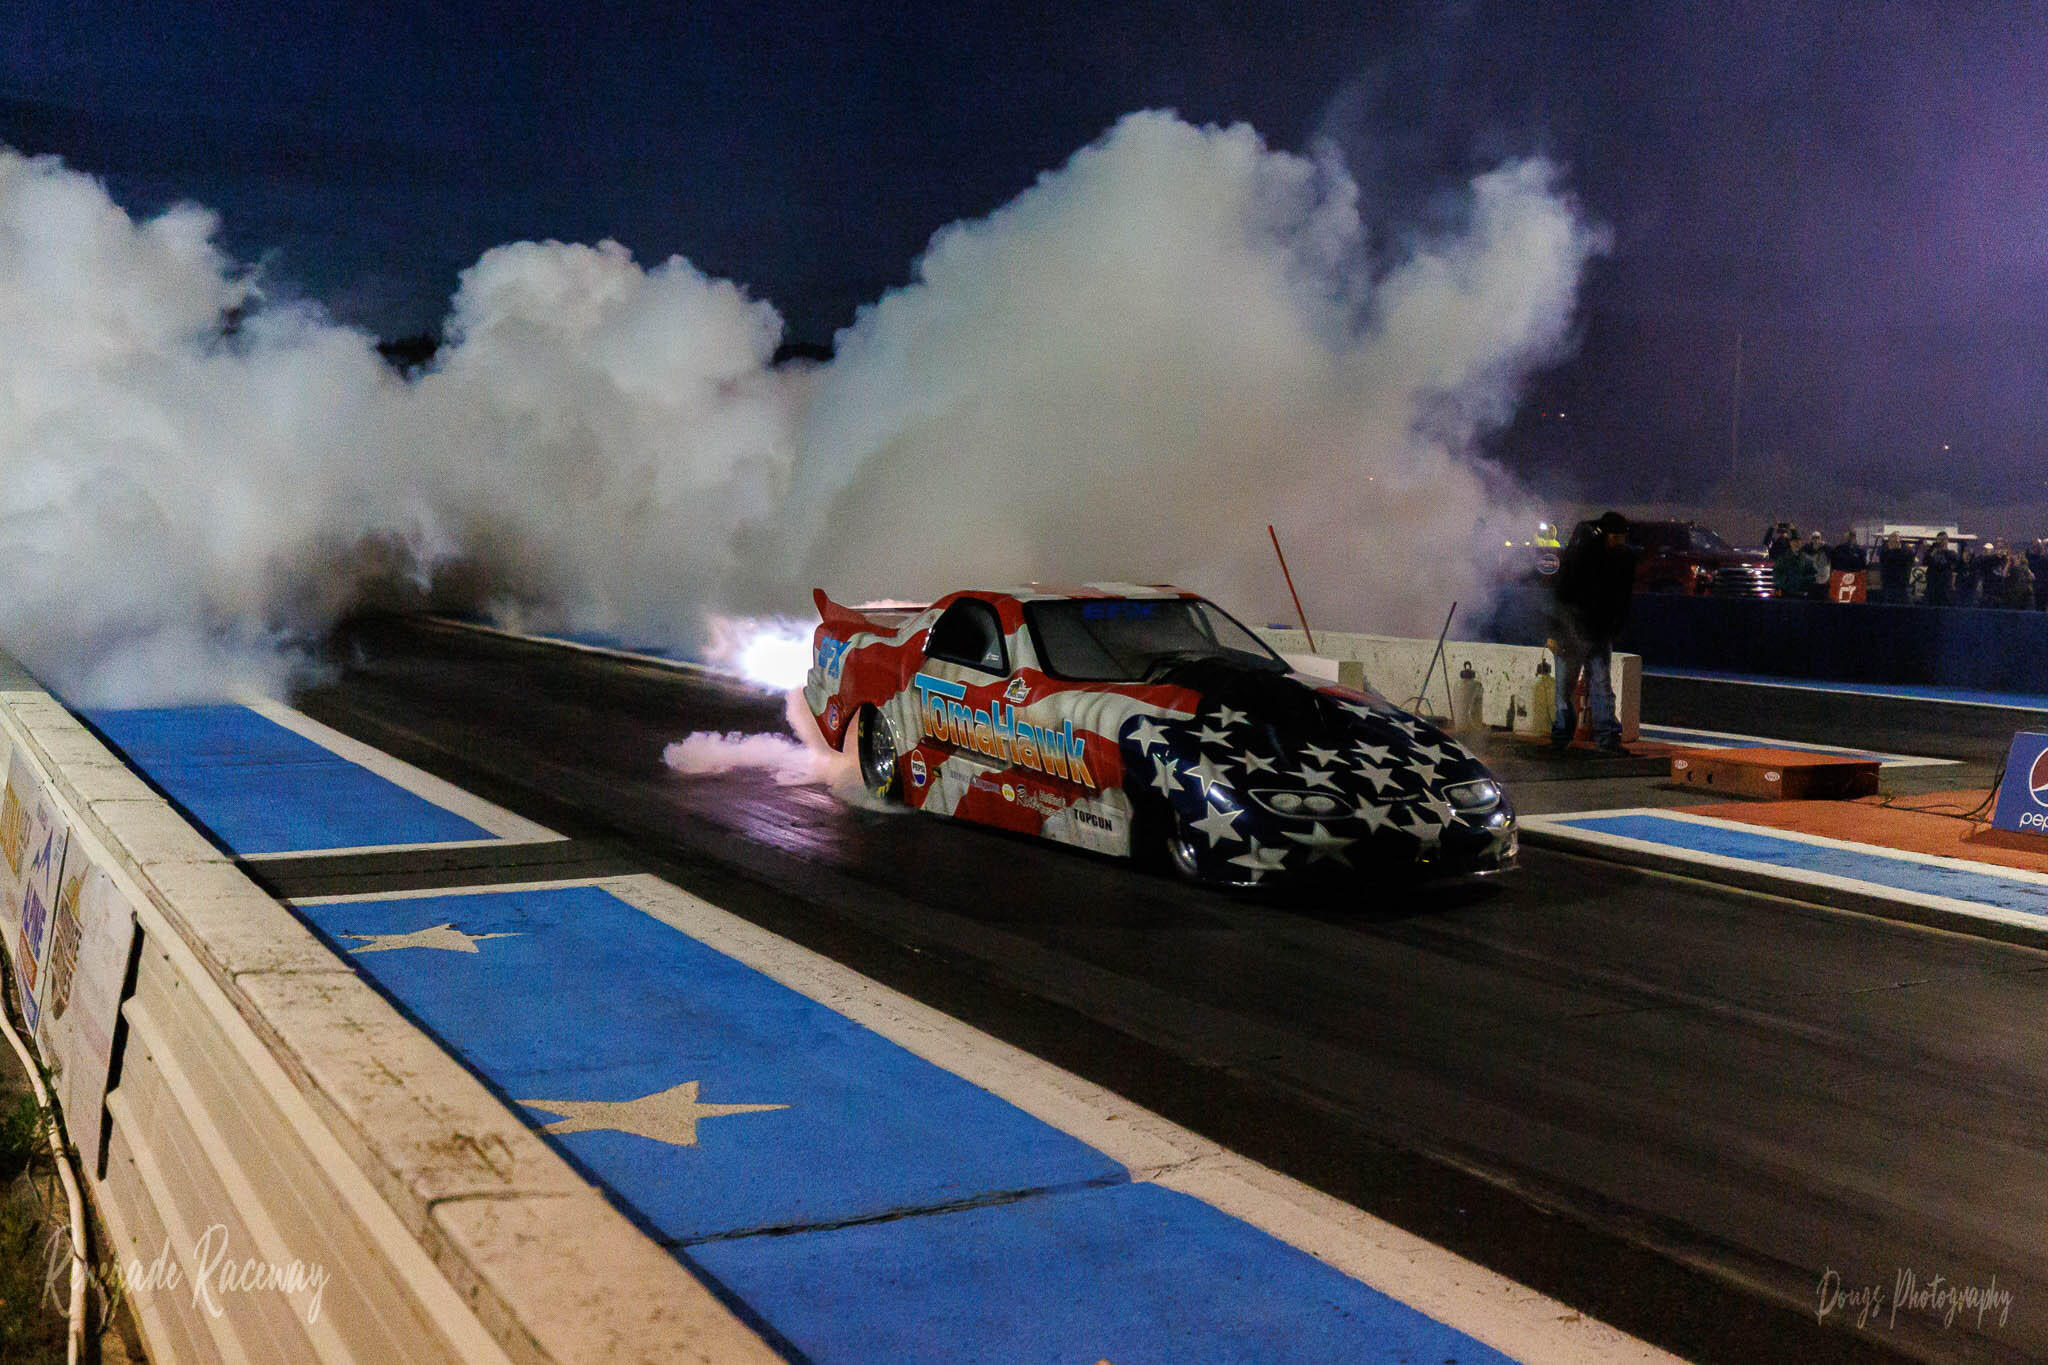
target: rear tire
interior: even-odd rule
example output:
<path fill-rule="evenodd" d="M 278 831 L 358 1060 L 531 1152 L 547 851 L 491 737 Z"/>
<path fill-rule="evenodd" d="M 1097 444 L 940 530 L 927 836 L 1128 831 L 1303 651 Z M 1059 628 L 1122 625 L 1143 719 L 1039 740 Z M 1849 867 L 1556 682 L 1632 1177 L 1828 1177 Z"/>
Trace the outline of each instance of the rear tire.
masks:
<path fill-rule="evenodd" d="M 864 706 L 858 714 L 856 726 L 856 742 L 857 758 L 863 783 L 870 795 L 880 800 L 902 802 L 902 776 L 896 737 L 888 720 L 874 706 Z"/>

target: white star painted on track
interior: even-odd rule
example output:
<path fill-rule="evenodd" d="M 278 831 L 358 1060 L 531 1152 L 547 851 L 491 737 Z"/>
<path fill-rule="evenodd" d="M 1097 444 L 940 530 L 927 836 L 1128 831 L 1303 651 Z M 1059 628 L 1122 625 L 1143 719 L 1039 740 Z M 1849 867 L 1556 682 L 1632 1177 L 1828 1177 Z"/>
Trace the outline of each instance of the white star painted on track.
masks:
<path fill-rule="evenodd" d="M 1153 759 L 1156 769 L 1155 776 L 1150 783 L 1164 795 L 1171 797 L 1179 791 L 1179 772 L 1170 758 L 1155 755 Z"/>
<path fill-rule="evenodd" d="M 1217 724 L 1226 727 L 1244 723 L 1247 718 L 1245 713 L 1236 711 L 1226 706 L 1219 705 L 1215 719 Z"/>
<path fill-rule="evenodd" d="M 1147 716 L 1140 719 L 1132 729 L 1131 740 L 1140 747 L 1141 751 L 1148 752 L 1154 744 L 1165 745 L 1168 741 L 1152 717 Z"/>
<path fill-rule="evenodd" d="M 1385 746 L 1365 744 L 1361 742 L 1353 745 L 1353 752 L 1358 755 L 1362 765 L 1369 764 L 1385 764 L 1391 761 L 1392 751 Z"/>
<path fill-rule="evenodd" d="M 1201 820 L 1191 822 L 1190 827 L 1202 831 L 1208 838 L 1212 848 L 1222 839 L 1238 841 L 1243 838 L 1235 832 L 1234 827 L 1240 812 L 1217 807 L 1209 810 Z"/>
<path fill-rule="evenodd" d="M 1331 834 L 1319 821 L 1312 824 L 1310 833 L 1306 835 L 1292 831 L 1285 831 L 1285 837 L 1302 845 L 1309 850 L 1308 864 L 1312 865 L 1327 858 L 1332 859 L 1345 866 L 1351 866 L 1344 851 L 1356 840 Z"/>
<path fill-rule="evenodd" d="M 1256 875 L 1261 875 L 1265 872 L 1284 869 L 1285 850 L 1262 847 L 1255 839 L 1250 841 L 1248 851 L 1229 860 L 1231 864 L 1248 868 Z"/>
<path fill-rule="evenodd" d="M 1384 793 L 1389 787 L 1398 786 L 1398 779 L 1394 770 L 1365 765 L 1359 769 L 1359 776 L 1373 783 L 1376 793 Z"/>
<path fill-rule="evenodd" d="M 620 1131 L 672 1145 L 697 1146 L 696 1124 L 702 1118 L 787 1109 L 786 1104 L 699 1104 L 697 1098 L 700 1083 L 694 1080 L 637 1099 L 618 1101 L 523 1099 L 516 1103 L 566 1116 L 545 1124 L 543 1130 L 554 1135 L 588 1131 Z"/>
<path fill-rule="evenodd" d="M 1313 768 L 1306 764 L 1297 769 L 1297 774 L 1305 787 L 1321 787 L 1335 790 L 1332 773 Z"/>
<path fill-rule="evenodd" d="M 1257 772 L 1275 772 L 1275 761 L 1270 758 L 1247 752 L 1240 759 L 1246 774 Z"/>
<path fill-rule="evenodd" d="M 1212 792 L 1216 786 L 1225 781 L 1225 773 L 1208 756 L 1203 755 L 1185 771 L 1184 776 L 1194 780 L 1198 790 L 1206 794 Z"/>
<path fill-rule="evenodd" d="M 474 944 L 479 941 L 521 935 L 515 931 L 472 935 L 456 929 L 452 922 L 448 922 L 408 933 L 384 934 L 339 934 L 337 937 L 364 940 L 364 946 L 350 949 L 351 955 L 414 948 L 427 948 L 476 954 L 480 951 Z"/>
<path fill-rule="evenodd" d="M 1306 744 L 1302 750 L 1319 764 L 1325 767 L 1331 767 L 1337 763 L 1339 756 L 1339 751 Z"/>
<path fill-rule="evenodd" d="M 1204 726 L 1196 732 L 1196 738 L 1201 743 L 1214 745 L 1227 746 L 1230 742 L 1230 738 L 1227 733 L 1208 726 Z"/>

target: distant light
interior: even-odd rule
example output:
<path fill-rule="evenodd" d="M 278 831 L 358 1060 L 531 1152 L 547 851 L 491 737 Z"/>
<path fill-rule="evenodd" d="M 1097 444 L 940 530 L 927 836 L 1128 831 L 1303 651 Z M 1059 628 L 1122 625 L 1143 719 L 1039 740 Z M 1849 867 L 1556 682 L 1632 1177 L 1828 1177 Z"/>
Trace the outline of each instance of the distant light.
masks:
<path fill-rule="evenodd" d="M 1504 541 L 1504 546 L 1509 548 L 1513 548 L 1513 543 L 1510 539 L 1509 541 Z"/>

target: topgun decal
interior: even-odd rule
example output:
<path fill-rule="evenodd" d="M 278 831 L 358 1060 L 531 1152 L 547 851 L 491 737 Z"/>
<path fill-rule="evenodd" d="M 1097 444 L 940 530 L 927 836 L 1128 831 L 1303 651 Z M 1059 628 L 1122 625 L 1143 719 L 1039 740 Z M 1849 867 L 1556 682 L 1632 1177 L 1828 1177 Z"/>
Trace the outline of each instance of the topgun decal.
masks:
<path fill-rule="evenodd" d="M 1058 730 L 1037 726 L 1016 717 L 1016 708 L 997 700 L 988 711 L 975 711 L 964 704 L 966 685 L 942 680 L 920 672 L 912 679 L 919 696 L 920 729 L 923 736 L 1095 789 L 1098 784 L 1084 763 L 1085 735 L 1076 734 L 1072 720 L 1064 721 Z"/>

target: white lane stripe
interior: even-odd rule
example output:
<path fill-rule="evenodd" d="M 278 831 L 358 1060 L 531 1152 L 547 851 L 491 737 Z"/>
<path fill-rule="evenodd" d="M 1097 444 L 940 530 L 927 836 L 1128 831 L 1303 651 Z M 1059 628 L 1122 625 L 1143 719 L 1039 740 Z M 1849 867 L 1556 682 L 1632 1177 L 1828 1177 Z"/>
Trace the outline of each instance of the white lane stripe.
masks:
<path fill-rule="evenodd" d="M 651 875 L 303 898 L 293 903 L 306 906 L 593 885 L 1089 1145 L 1128 1168 L 1134 1180 L 1153 1182 L 1208 1203 L 1440 1322 L 1530 1365 L 1603 1365 L 1607 1362 L 1675 1362 L 1680 1359 L 1548 1297 L 1227 1149 L 1111 1092 L 750 923 Z"/>
<path fill-rule="evenodd" d="M 1665 742 L 1681 743 L 1687 737 L 1711 740 L 1737 740 L 1759 745 L 1789 748 L 1803 752 L 1875 757 L 1886 767 L 1947 766 L 1959 765 L 1962 761 L 1926 757 L 1894 754 L 1871 750 L 1742 734 L 1678 727 L 1644 725 L 1639 728 L 1642 736 Z"/>
<path fill-rule="evenodd" d="M 740 673 L 696 662 L 555 637 L 528 634 L 472 622 L 443 617 L 431 617 L 436 624 L 456 629 L 466 630 L 529 643 L 543 645 L 653 665 L 674 670 L 745 682 L 751 681 Z"/>
<path fill-rule="evenodd" d="M 274 856 L 321 856 L 421 848 L 440 848 L 557 841 L 566 837 L 484 800 L 455 785 L 404 762 L 372 746 L 338 732 L 275 700 L 251 698 L 242 702 L 250 710 L 410 792 L 477 825 L 496 837 L 487 841 L 472 840 L 288 853 Z"/>
<path fill-rule="evenodd" d="M 1713 868 L 1758 873 L 1808 885 L 1846 891 L 1876 899 L 1915 905 L 2048 932 L 2048 917 L 1979 902 L 1962 900 L 1809 869 L 1757 861 L 1572 825 L 1568 821 L 1619 816 L 1653 816 L 1730 829 L 1909 862 L 1917 862 L 1966 873 L 2005 877 L 2017 882 L 2048 884 L 2048 876 L 2009 868 L 1988 872 L 1989 865 L 1931 855 L 1917 854 L 1695 816 L 1658 808 L 1632 808 L 1524 818 L 1520 823 L 1524 831 L 1548 834 L 1571 841 L 1657 855 Z"/>
<path fill-rule="evenodd" d="M 1879 691 L 1853 686 L 1810 681 L 1743 678 L 1687 671 L 1645 670 L 1646 676 L 1743 686 L 1816 691 L 1840 695 L 1847 695 L 2038 713 L 2045 709 L 2038 697 L 2017 695 L 2004 702 L 1975 700 L 1907 690 L 1891 690 Z"/>

